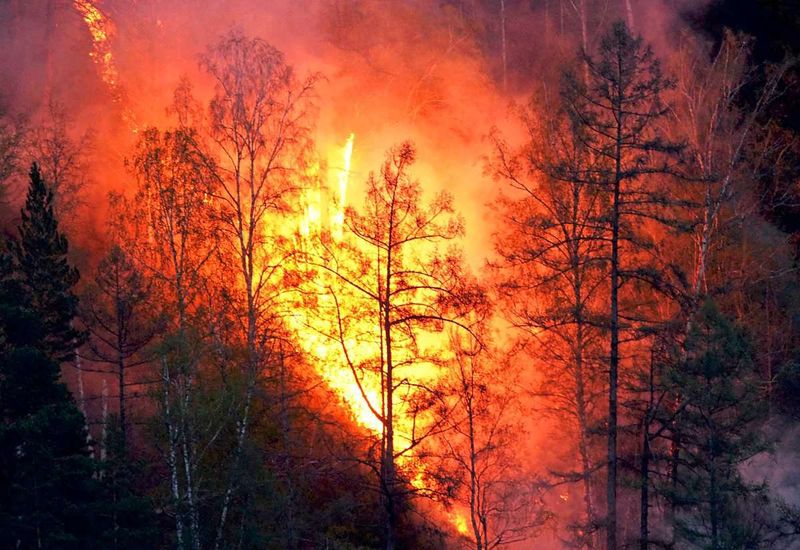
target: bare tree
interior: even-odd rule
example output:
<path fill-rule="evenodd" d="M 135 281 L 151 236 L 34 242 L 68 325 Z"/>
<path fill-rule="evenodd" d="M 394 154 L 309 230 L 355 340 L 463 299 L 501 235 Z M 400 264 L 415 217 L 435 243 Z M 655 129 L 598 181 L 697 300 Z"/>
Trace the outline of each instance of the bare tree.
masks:
<path fill-rule="evenodd" d="M 601 375 L 603 368 L 603 328 L 600 322 L 605 293 L 607 245 L 604 226 L 599 221 L 603 204 L 602 192 L 593 177 L 595 157 L 584 150 L 581 142 L 571 130 L 569 118 L 546 98 L 537 98 L 521 119 L 527 132 L 525 144 L 517 151 L 495 134 L 495 154 L 492 165 L 496 178 L 508 184 L 509 193 L 501 197 L 496 204 L 498 216 L 504 222 L 495 236 L 495 247 L 501 259 L 494 267 L 501 306 L 507 319 L 525 335 L 525 340 L 534 344 L 545 376 L 535 392 L 543 402 L 543 409 L 562 421 L 568 417 L 574 430 L 579 465 L 577 470 L 553 472 L 562 480 L 581 482 L 584 502 L 583 519 L 575 527 L 576 543 L 592 548 L 598 521 L 597 506 L 592 481 L 598 468 L 590 437 L 600 419 Z"/>
<path fill-rule="evenodd" d="M 7 112 L 5 105 L 0 104 L 0 206 L 4 209 L 9 208 L 11 198 L 10 194 L 13 176 L 19 173 L 24 151 L 24 143 L 25 127 L 20 120 L 16 119 Z M 8 212 L 3 212 L 3 219 L 10 214 L 10 208 Z"/>
<path fill-rule="evenodd" d="M 293 211 L 293 201 L 304 184 L 304 161 L 311 145 L 309 134 L 310 98 L 316 75 L 299 82 L 281 52 L 262 40 L 234 32 L 223 37 L 202 56 L 201 65 L 213 80 L 215 88 L 209 107 L 207 129 L 197 145 L 209 161 L 207 166 L 213 182 L 212 198 L 222 236 L 220 254 L 224 266 L 235 274 L 242 291 L 231 296 L 241 319 L 247 354 L 244 366 L 245 391 L 240 402 L 233 465 L 239 464 L 251 420 L 251 410 L 258 379 L 268 368 L 278 340 L 273 335 L 277 320 L 276 297 L 282 291 L 279 285 L 286 258 L 293 251 L 285 249 L 284 235 L 277 229 L 281 216 Z M 220 547 L 236 479 L 232 474 L 224 496 L 216 533 L 215 548 Z"/>
<path fill-rule="evenodd" d="M 498 361 L 473 343 L 465 342 L 464 338 L 454 338 L 455 359 L 448 376 L 448 395 L 456 401 L 449 418 L 452 429 L 442 436 L 448 459 L 453 462 L 460 488 L 459 499 L 468 507 L 473 546 L 478 550 L 487 550 L 527 540 L 543 526 L 549 517 L 541 500 L 543 486 L 521 467 L 513 452 L 514 445 L 521 435 L 518 422 L 514 420 L 518 404 L 513 393 L 514 382 L 507 365 Z"/>
<path fill-rule="evenodd" d="M 757 94 L 754 108 L 745 112 L 739 105 L 743 89 L 753 82 L 755 69 L 749 66 L 750 40 L 728 32 L 715 55 L 708 61 L 706 50 L 689 39 L 685 40 L 676 58 L 679 75 L 676 101 L 671 111 L 679 133 L 685 137 L 692 173 L 697 175 L 700 186 L 690 190 L 695 196 L 691 197 L 700 208 L 693 209 L 692 218 L 694 252 L 688 288 L 696 307 L 703 300 L 697 298 L 708 291 L 707 275 L 716 242 L 732 219 L 745 212 L 740 208 L 738 214 L 731 209 L 735 201 L 750 198 L 742 195 L 741 182 L 752 176 L 753 146 L 757 145 L 766 154 L 775 144 L 768 140 L 759 146 L 755 143 L 761 135 L 763 112 L 781 95 L 781 82 L 794 61 L 788 59 L 774 68 Z"/>
<path fill-rule="evenodd" d="M 430 337 L 449 325 L 470 333 L 469 314 L 483 303 L 483 293 L 471 283 L 464 270 L 460 254 L 456 249 L 442 250 L 438 248 L 464 234 L 462 220 L 453 215 L 452 196 L 439 193 L 427 207 L 422 204 L 422 187 L 408 174 L 417 154 L 409 142 L 390 150 L 380 174 L 370 174 L 363 210 L 348 208 L 345 216 L 346 236 L 342 244 L 321 238 L 321 253 L 310 258 L 311 265 L 332 275 L 332 281 L 327 290 L 336 324 L 328 333 L 340 346 L 365 404 L 381 427 L 380 456 L 377 471 L 384 510 L 385 545 L 388 550 L 396 547 L 396 526 L 400 507 L 405 497 L 418 491 L 398 474 L 398 460 L 407 458 L 429 437 L 444 428 L 442 415 L 437 413 L 441 397 L 425 372 L 441 362 L 444 350 L 430 343 Z M 379 380 L 376 393 L 371 391 L 366 372 Z"/>
<path fill-rule="evenodd" d="M 52 189 L 54 197 L 54 206 L 57 216 L 68 223 L 75 223 L 78 214 L 77 209 L 84 204 L 83 194 L 89 182 L 90 156 L 93 144 L 92 132 L 88 131 L 76 136 L 74 132 L 73 122 L 66 108 L 54 100 L 49 102 L 41 123 L 33 127 L 28 137 L 27 155 L 33 161 L 38 163 L 43 176 Z"/>
<path fill-rule="evenodd" d="M 569 76 L 562 95 L 576 135 L 583 149 L 594 158 L 591 175 L 605 197 L 605 210 L 599 221 L 605 228 L 610 254 L 608 258 L 610 280 L 608 328 L 610 336 L 608 398 L 608 455 L 606 548 L 617 548 L 618 393 L 620 357 L 620 335 L 631 328 L 636 319 L 634 312 L 620 311 L 620 290 L 623 280 L 652 283 L 652 272 L 637 265 L 636 258 L 652 247 L 652 239 L 643 234 L 642 227 L 648 221 L 674 227 L 674 221 L 663 212 L 672 199 L 653 185 L 655 175 L 671 172 L 670 158 L 680 151 L 679 146 L 666 140 L 659 126 L 669 112 L 661 97 L 673 84 L 662 75 L 659 63 L 650 48 L 643 45 L 641 38 L 634 38 L 624 22 L 617 22 L 604 37 L 596 57 L 583 54 L 583 61 L 589 75 L 588 81 Z"/>

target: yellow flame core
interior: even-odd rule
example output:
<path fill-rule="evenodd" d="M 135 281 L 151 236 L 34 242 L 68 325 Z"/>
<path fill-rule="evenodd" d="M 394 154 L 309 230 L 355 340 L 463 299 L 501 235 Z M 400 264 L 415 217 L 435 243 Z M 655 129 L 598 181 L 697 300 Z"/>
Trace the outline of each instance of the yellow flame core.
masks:
<path fill-rule="evenodd" d="M 346 206 L 347 192 L 351 167 L 352 157 L 355 135 L 351 133 L 346 142 L 343 152 L 343 166 L 338 175 L 338 181 L 339 187 L 335 213 L 332 222 L 332 232 L 335 238 L 341 239 L 343 235 L 344 217 L 344 210 Z"/>
<path fill-rule="evenodd" d="M 351 365 L 373 364 L 379 354 L 380 331 L 376 319 L 369 319 L 369 313 L 349 311 L 360 298 L 343 294 L 335 297 L 327 290 L 335 285 L 335 277 L 324 269 L 310 269 L 311 279 L 309 288 L 305 295 L 317 294 L 313 306 L 297 304 L 290 317 L 290 323 L 305 351 L 313 357 L 316 371 L 332 391 L 340 397 L 356 422 L 377 436 L 383 433 L 382 421 L 374 411 L 383 411 L 381 374 L 373 369 L 351 368 Z M 307 174 L 310 184 L 301 197 L 302 218 L 298 220 L 299 248 L 321 256 L 325 253 L 314 252 L 315 238 L 326 234 L 330 249 L 337 249 L 348 238 L 344 231 L 346 219 L 347 197 L 351 174 L 355 137 L 351 132 L 342 147 L 337 147 L 331 156 L 328 171 L 323 170 L 319 164 L 312 165 Z M 412 433 L 424 419 L 413 420 L 405 418 L 399 403 L 395 403 L 395 448 L 405 448 L 412 437 Z M 398 465 L 407 469 L 412 485 L 420 490 L 425 490 L 427 475 L 423 464 L 408 455 L 398 459 Z M 438 371 L 432 365 L 420 364 L 416 370 L 420 378 L 430 381 L 438 376 Z M 342 310 L 349 316 L 350 329 L 339 335 L 336 319 Z M 322 180 L 333 183 L 334 189 L 327 189 Z M 433 343 L 422 334 L 421 342 Z"/>
<path fill-rule="evenodd" d="M 306 308 L 301 306 L 295 309 L 290 321 L 304 350 L 315 359 L 315 368 L 330 389 L 341 398 L 358 424 L 376 434 L 382 434 L 382 423 L 371 410 L 368 403 L 379 404 L 381 393 L 380 378 L 365 373 L 361 380 L 361 387 L 355 382 L 353 373 L 342 358 L 342 343 L 331 336 L 329 327 L 321 327 Z M 314 246 L 313 238 L 328 231 L 334 243 L 340 243 L 343 238 L 347 192 L 351 171 L 355 135 L 351 132 L 342 148 L 337 148 L 331 156 L 333 161 L 325 176 L 319 163 L 315 163 L 307 172 L 310 184 L 301 197 L 303 215 L 299 222 L 300 248 L 307 250 Z M 355 338 L 345 337 L 344 345 L 356 360 L 371 351 Z M 333 312 L 337 306 L 329 293 L 322 293 L 319 297 L 315 308 L 321 312 Z M 315 272 L 313 285 L 319 288 L 326 287 L 326 272 Z M 337 182 L 336 196 L 328 196 L 329 191 L 323 184 L 322 179 Z"/>
<path fill-rule="evenodd" d="M 383 435 L 385 429 L 379 416 L 384 410 L 381 372 L 375 370 L 382 344 L 378 319 L 357 305 L 361 299 L 356 294 L 350 295 L 345 287 L 334 297 L 330 290 L 336 286 L 336 277 L 329 270 L 303 266 L 301 261 L 297 268 L 309 275 L 303 284 L 310 285 L 299 294 L 314 297 L 313 303 L 304 302 L 302 297 L 290 306 L 289 323 L 303 349 L 313 360 L 314 369 L 331 391 L 340 398 L 356 423 L 378 437 Z M 332 151 L 327 170 L 318 162 L 307 171 L 309 184 L 301 197 L 301 216 L 296 225 L 299 239 L 296 247 L 323 262 L 328 262 L 328 252 L 344 246 L 359 246 L 358 240 L 352 241 L 345 231 L 348 188 L 350 182 L 355 136 L 350 134 L 342 147 L 337 147 Z M 424 415 L 415 417 L 396 400 L 394 440 L 396 449 L 405 448 L 430 419 Z M 403 469 L 413 488 L 423 492 L 430 489 L 430 476 L 424 463 L 410 452 L 397 458 L 397 467 Z M 441 376 L 438 367 L 416 358 L 414 379 L 424 386 Z M 420 333 L 417 342 L 422 348 L 435 347 L 440 357 L 444 352 L 443 335 L 435 333 Z M 467 536 L 470 530 L 465 514 L 452 512 L 443 514 L 460 535 Z M 349 328 L 340 332 L 336 321 L 342 311 L 348 318 Z M 328 189 L 324 182 L 331 182 L 333 189 Z M 324 242 L 323 250 L 314 249 Z M 347 261 L 336 257 L 335 262 Z M 359 365 L 373 365 L 362 369 Z"/>
<path fill-rule="evenodd" d="M 457 532 L 461 535 L 466 535 L 469 533 L 469 529 L 466 517 L 461 514 L 457 513 L 453 513 L 450 517 L 451 521 L 455 528 Z"/>
<path fill-rule="evenodd" d="M 83 19 L 92 38 L 93 46 L 90 55 L 99 68 L 102 80 L 115 92 L 118 85 L 119 75 L 110 46 L 111 40 L 116 32 L 115 24 L 94 4 L 87 0 L 73 0 L 73 6 Z"/>

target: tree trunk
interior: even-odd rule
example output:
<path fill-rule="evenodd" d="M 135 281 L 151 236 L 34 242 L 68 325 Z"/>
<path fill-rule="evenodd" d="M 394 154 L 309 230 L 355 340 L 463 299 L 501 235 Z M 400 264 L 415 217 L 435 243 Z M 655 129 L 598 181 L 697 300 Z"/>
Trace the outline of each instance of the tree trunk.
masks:
<path fill-rule="evenodd" d="M 578 8 L 579 14 L 578 12 L 581 34 L 581 46 L 585 55 L 589 55 L 588 32 L 587 25 L 586 4 L 586 0 L 579 0 Z M 584 74 L 584 83 L 588 88 L 589 82 L 589 68 L 588 63 L 584 62 L 583 64 Z"/>
<path fill-rule="evenodd" d="M 710 513 L 711 535 L 711 546 L 712 550 L 720 550 L 719 539 L 719 509 L 716 464 L 716 458 L 714 449 L 713 432 L 709 429 L 708 443 L 711 454 L 709 478 L 709 495 Z"/>
<path fill-rule="evenodd" d="M 608 442 L 607 514 L 607 550 L 617 549 L 616 531 L 617 527 L 616 491 L 617 487 L 617 428 L 619 348 L 619 308 L 618 301 L 619 279 L 619 241 L 620 219 L 620 198 L 622 178 L 622 146 L 623 116 L 621 103 L 623 94 L 622 83 L 618 81 L 617 103 L 614 107 L 616 114 L 615 172 L 613 186 L 611 230 L 611 250 L 610 328 L 609 393 Z M 622 69 L 621 65 L 618 70 L 621 79 Z"/>
<path fill-rule="evenodd" d="M 643 424 L 642 449 L 642 453 L 640 465 L 641 488 L 640 517 L 640 546 L 641 550 L 647 550 L 649 541 L 649 467 L 650 453 L 649 420 L 646 418 Z"/>
<path fill-rule="evenodd" d="M 651 447 L 650 426 L 654 411 L 655 402 L 654 397 L 654 390 L 655 377 L 653 352 L 651 348 L 651 356 L 648 380 L 648 405 L 643 418 L 642 434 L 642 454 L 640 464 L 640 479 L 641 483 L 640 506 L 640 546 L 641 550 L 647 550 L 649 542 L 649 476 L 651 453 Z"/>
<path fill-rule="evenodd" d="M 506 25 L 506 11 L 505 0 L 500 0 L 500 15 L 501 37 L 502 76 L 503 91 L 507 91 L 507 48 Z"/>
<path fill-rule="evenodd" d="M 386 494 L 386 550 L 394 550 L 396 545 L 395 536 L 396 509 L 395 494 L 396 476 L 394 460 L 394 446 L 393 367 L 393 344 L 391 326 L 391 302 L 394 220 L 394 205 L 392 203 L 388 223 L 387 251 L 385 269 L 383 315 L 383 336 L 385 344 L 386 376 L 385 387 L 386 401 L 386 443 L 383 469 Z"/>
<path fill-rule="evenodd" d="M 101 420 L 102 428 L 100 440 L 100 450 L 99 457 L 101 462 L 105 462 L 107 458 L 108 413 L 108 387 L 106 379 L 102 378 L 101 395 L 101 401 L 102 411 Z M 101 470 L 100 476 L 102 477 L 103 473 Z"/>
<path fill-rule="evenodd" d="M 169 388 L 171 382 L 168 365 L 166 359 L 162 358 L 162 375 L 164 407 L 164 419 L 167 430 L 169 450 L 167 458 L 171 479 L 171 489 L 175 511 L 177 548 L 183 550 L 184 546 L 184 529 L 183 508 L 181 495 L 176 445 L 177 443 L 177 428 L 174 423 L 172 416 L 171 398 Z"/>
<path fill-rule="evenodd" d="M 584 338 L 582 313 L 578 313 L 576 333 L 576 344 L 575 363 L 576 373 L 575 377 L 576 385 L 576 404 L 579 427 L 579 449 L 581 461 L 584 495 L 585 512 L 587 525 L 593 526 L 595 522 L 595 515 L 592 495 L 591 478 L 592 469 L 588 446 L 588 422 L 586 412 L 585 379 L 583 370 Z M 591 550 L 594 546 L 594 534 L 586 540 L 587 549 Z M 580 285 L 576 285 L 576 296 L 578 303 L 582 303 L 581 289 Z"/>
<path fill-rule="evenodd" d="M 124 357 L 125 343 L 124 332 L 125 330 L 120 297 L 117 293 L 117 303 L 116 307 L 117 313 L 117 357 L 119 409 L 120 435 L 120 445 L 123 456 L 127 453 L 127 427 L 125 393 L 126 384 L 125 377 L 125 355 Z M 119 290 L 119 284 L 115 287 Z"/>
<path fill-rule="evenodd" d="M 386 291 L 387 298 L 384 307 L 384 335 L 386 351 L 386 449 L 383 464 L 386 499 L 386 550 L 394 550 L 396 545 L 395 538 L 395 516 L 396 512 L 394 499 L 395 484 L 394 449 L 393 440 L 394 436 L 393 421 L 393 374 L 392 351 L 391 321 L 389 314 L 389 291 L 391 279 L 390 273 L 391 257 L 390 254 L 387 258 Z"/>
<path fill-rule="evenodd" d="M 625 0 L 626 20 L 630 32 L 633 32 L 634 28 L 634 15 L 631 0 Z"/>

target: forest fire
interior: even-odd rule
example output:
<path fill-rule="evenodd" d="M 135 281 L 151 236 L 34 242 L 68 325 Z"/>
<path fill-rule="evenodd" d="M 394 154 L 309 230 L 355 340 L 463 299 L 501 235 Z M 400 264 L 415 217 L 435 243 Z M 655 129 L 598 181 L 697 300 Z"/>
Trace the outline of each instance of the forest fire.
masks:
<path fill-rule="evenodd" d="M 101 78 L 116 94 L 119 82 L 119 74 L 116 67 L 111 47 L 111 42 L 116 31 L 114 24 L 95 4 L 88 0 L 73 0 L 73 5 L 76 11 L 81 15 L 92 38 L 93 48 L 90 55 L 99 68 Z"/>
<path fill-rule="evenodd" d="M 800 487 L 797 483 L 800 369 L 800 122 L 795 112 L 800 96 L 800 9 L 788 2 L 717 0 L 262 0 L 34 0 L 0 2 L 0 375 L 0 546 L 19 548 L 291 549 L 321 548 L 450 549 L 795 548 L 800 540 Z"/>
<path fill-rule="evenodd" d="M 314 295 L 314 307 L 296 298 L 289 306 L 292 311 L 288 318 L 303 347 L 313 358 L 314 367 L 322 378 L 351 410 L 354 417 L 359 424 L 377 434 L 382 433 L 382 423 L 370 408 L 370 404 L 380 403 L 380 377 L 375 373 L 363 372 L 356 382 L 353 377 L 360 375 L 349 368 L 347 361 L 359 361 L 362 356 L 368 356 L 372 353 L 369 344 L 360 345 L 358 337 L 340 338 L 328 317 L 322 324 L 314 311 L 318 309 L 329 312 L 337 308 L 333 296 L 325 291 L 331 284 L 331 273 L 305 265 L 301 257 L 297 268 L 311 275 L 307 282 L 307 288 L 300 289 L 300 296 Z M 346 198 L 351 172 L 351 167 L 355 135 L 350 133 L 343 148 L 334 152 L 329 159 L 330 166 L 326 175 L 321 175 L 319 164 L 313 167 L 310 175 L 312 182 L 311 189 L 304 190 L 302 217 L 299 224 L 300 248 L 308 254 L 318 255 L 320 239 L 330 238 L 334 247 L 342 242 L 345 219 Z M 332 194 L 328 182 L 336 182 L 336 195 Z M 353 357 L 343 358 L 344 352 Z"/>

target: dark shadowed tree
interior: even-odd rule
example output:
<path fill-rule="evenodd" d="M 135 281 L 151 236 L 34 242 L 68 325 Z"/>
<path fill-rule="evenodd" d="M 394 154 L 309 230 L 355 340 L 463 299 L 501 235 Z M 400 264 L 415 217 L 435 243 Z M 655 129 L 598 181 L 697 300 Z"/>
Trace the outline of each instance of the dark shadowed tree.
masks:
<path fill-rule="evenodd" d="M 562 91 L 564 104 L 581 147 L 593 158 L 590 175 L 604 196 L 604 210 L 597 222 L 604 226 L 609 252 L 607 260 L 610 277 L 608 312 L 609 349 L 608 414 L 607 548 L 617 548 L 618 426 L 618 397 L 621 334 L 631 329 L 636 317 L 633 311 L 621 311 L 620 290 L 623 283 L 652 282 L 656 273 L 641 266 L 641 256 L 654 248 L 653 234 L 644 231 L 648 223 L 674 225 L 666 209 L 672 201 L 663 184 L 656 176 L 670 171 L 669 158 L 679 152 L 678 146 L 665 140 L 658 124 L 668 112 L 661 96 L 673 86 L 664 76 L 651 48 L 631 34 L 624 22 L 616 22 L 603 38 L 596 56 L 582 55 L 589 77 L 582 79 L 567 73 Z"/>
<path fill-rule="evenodd" d="M 722 316 L 714 304 L 708 300 L 699 311 L 685 344 L 685 351 L 667 374 L 673 386 L 680 389 L 685 405 L 681 417 L 681 444 L 678 457 L 678 483 L 668 493 L 676 508 L 676 538 L 686 544 L 716 550 L 727 548 L 750 548 L 759 546 L 758 533 L 750 530 L 743 513 L 748 503 L 763 497 L 764 487 L 746 482 L 738 468 L 744 461 L 767 449 L 756 421 L 765 413 L 765 403 L 759 396 L 752 355 L 752 348 L 741 330 Z"/>
<path fill-rule="evenodd" d="M 492 166 L 496 178 L 509 186 L 496 203 L 497 215 L 502 222 L 495 235 L 495 248 L 501 260 L 493 265 L 500 306 L 511 323 L 522 331 L 524 342 L 533 344 L 543 378 L 535 390 L 542 403 L 540 410 L 556 419 L 560 428 L 574 432 L 575 466 L 562 465 L 554 474 L 558 483 L 572 482 L 581 484 L 583 502 L 582 517 L 572 521 L 573 544 L 594 548 L 599 516 L 594 478 L 602 460 L 592 437 L 602 419 L 604 332 L 601 320 L 607 297 L 606 291 L 608 250 L 605 227 L 600 221 L 604 203 L 603 189 L 597 183 L 592 155 L 584 147 L 565 112 L 552 107 L 550 99 L 536 97 L 522 118 L 526 133 L 526 142 L 517 150 L 495 135 L 495 155 Z"/>
<path fill-rule="evenodd" d="M 47 181 L 54 196 L 53 204 L 54 210 L 62 225 L 67 221 L 70 228 L 78 219 L 78 208 L 84 204 L 84 195 L 89 179 L 89 156 L 92 144 L 91 132 L 87 132 L 77 137 L 73 135 L 72 121 L 65 106 L 51 101 L 47 107 L 44 120 L 38 125 L 31 129 L 25 156 L 38 164 L 43 178 Z"/>
<path fill-rule="evenodd" d="M 142 353 L 163 326 L 156 311 L 152 311 L 150 284 L 121 247 L 115 245 L 99 264 L 93 283 L 83 300 L 82 319 L 90 333 L 88 359 L 102 365 L 99 369 L 82 369 L 115 376 L 118 404 L 118 431 L 117 450 L 124 455 L 127 448 L 129 424 L 129 389 L 152 381 L 133 375 L 152 363 L 152 358 Z"/>
<path fill-rule="evenodd" d="M 516 393 L 517 384 L 511 372 L 513 368 L 464 338 L 454 338 L 453 345 L 455 356 L 447 376 L 447 395 L 454 403 L 448 419 L 451 429 L 441 436 L 445 459 L 452 464 L 456 481 L 456 499 L 467 511 L 471 546 L 478 550 L 488 550 L 531 540 L 550 518 L 542 499 L 544 485 L 529 472 L 515 450 L 515 445 L 525 434 L 516 419 L 520 411 L 519 397 Z"/>
<path fill-rule="evenodd" d="M 74 357 L 75 350 L 85 338 L 85 334 L 74 326 L 73 321 L 76 317 L 78 299 L 72 290 L 80 278 L 77 269 L 70 265 L 67 258 L 68 244 L 66 237 L 59 230 L 54 211 L 52 192 L 42 178 L 37 165 L 33 164 L 30 173 L 30 184 L 19 227 L 19 238 L 10 243 L 10 248 L 20 279 L 20 290 L 25 293 L 29 309 L 38 316 L 42 325 L 43 350 L 50 358 L 58 363 L 69 361 Z"/>
<path fill-rule="evenodd" d="M 71 327 L 77 300 L 71 289 L 79 277 L 66 259 L 67 241 L 59 231 L 52 209 L 52 197 L 33 165 L 27 199 L 23 212 L 19 238 L 0 254 L 0 477 L 0 537 L 8 546 L 20 548 L 92 548 L 107 525 L 102 516 L 102 488 L 94 477 L 95 465 L 89 454 L 85 420 L 60 377 L 60 363 L 70 358 L 81 334 Z"/>

